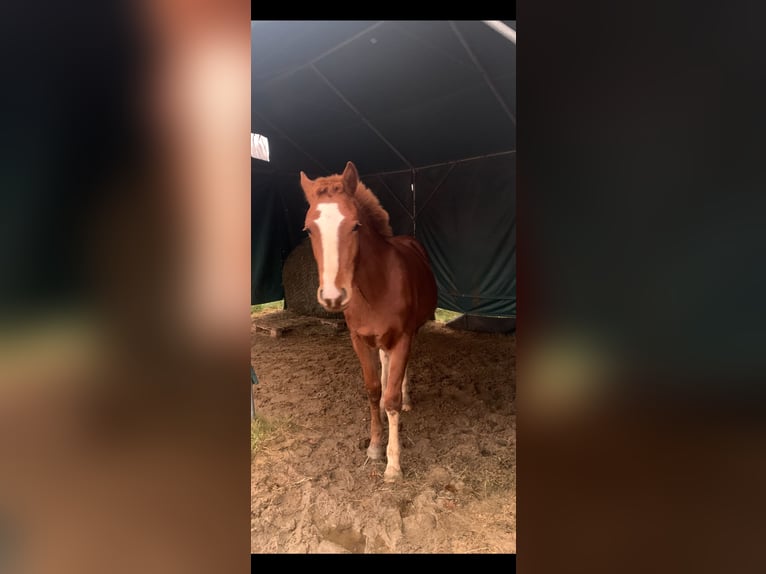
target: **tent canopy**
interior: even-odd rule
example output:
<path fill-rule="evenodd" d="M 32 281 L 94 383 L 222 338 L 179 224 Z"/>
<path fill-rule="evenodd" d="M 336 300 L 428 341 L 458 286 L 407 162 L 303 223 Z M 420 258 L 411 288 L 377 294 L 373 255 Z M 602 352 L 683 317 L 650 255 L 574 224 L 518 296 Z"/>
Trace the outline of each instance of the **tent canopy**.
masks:
<path fill-rule="evenodd" d="M 357 165 L 364 183 L 376 193 L 389 213 L 394 233 L 416 235 L 430 255 L 439 287 L 439 305 L 448 309 L 487 315 L 515 316 L 515 44 L 483 22 L 295 22 L 253 21 L 252 26 L 252 108 L 251 131 L 269 138 L 270 162 L 253 159 L 253 303 L 281 298 L 281 267 L 288 253 L 305 237 L 301 231 L 306 207 L 297 176 L 301 170 L 314 177 L 341 172 L 349 159 Z M 514 30 L 516 22 L 503 22 Z"/>

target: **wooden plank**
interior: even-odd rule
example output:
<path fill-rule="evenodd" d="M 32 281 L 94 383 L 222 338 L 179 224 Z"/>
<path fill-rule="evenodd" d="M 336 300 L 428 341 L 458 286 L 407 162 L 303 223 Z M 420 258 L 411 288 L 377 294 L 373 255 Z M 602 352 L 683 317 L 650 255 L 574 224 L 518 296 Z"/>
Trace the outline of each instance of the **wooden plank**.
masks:
<path fill-rule="evenodd" d="M 284 326 L 260 325 L 256 324 L 256 330 L 261 332 L 268 333 L 272 337 L 276 338 L 281 337 L 284 333 L 293 329 L 293 326 Z"/>
<path fill-rule="evenodd" d="M 267 333 L 272 337 L 276 338 L 281 337 L 284 333 L 297 327 L 307 326 L 320 324 L 332 327 L 335 331 L 342 331 L 348 329 L 344 319 L 336 319 L 309 317 L 289 315 L 285 312 L 277 317 L 275 314 L 256 319 L 255 326 L 256 331 Z"/>
<path fill-rule="evenodd" d="M 325 325 L 331 326 L 338 330 L 345 330 L 346 326 L 345 321 L 341 320 L 334 320 L 330 319 L 318 318 L 319 322 Z"/>

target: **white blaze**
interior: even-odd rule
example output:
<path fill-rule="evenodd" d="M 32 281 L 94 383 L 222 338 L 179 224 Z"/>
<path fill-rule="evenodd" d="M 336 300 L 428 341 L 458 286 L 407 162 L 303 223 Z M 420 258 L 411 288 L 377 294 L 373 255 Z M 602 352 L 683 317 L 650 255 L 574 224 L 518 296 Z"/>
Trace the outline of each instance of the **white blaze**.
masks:
<path fill-rule="evenodd" d="M 319 203 L 318 208 L 319 217 L 315 220 L 319 229 L 322 248 L 323 267 L 322 282 L 323 296 L 327 299 L 337 299 L 342 295 L 335 283 L 339 266 L 339 256 L 338 243 L 339 227 L 344 217 L 341 213 L 336 203 Z"/>

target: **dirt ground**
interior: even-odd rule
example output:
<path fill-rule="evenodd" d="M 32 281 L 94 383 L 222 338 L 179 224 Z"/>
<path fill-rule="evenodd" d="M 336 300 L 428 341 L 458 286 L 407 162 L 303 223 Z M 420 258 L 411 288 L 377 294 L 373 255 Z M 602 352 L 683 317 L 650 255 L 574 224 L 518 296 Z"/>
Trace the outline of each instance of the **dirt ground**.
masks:
<path fill-rule="evenodd" d="M 255 387 L 256 414 L 274 427 L 253 456 L 251 488 L 251 552 L 256 553 L 516 553 L 515 336 L 454 331 L 435 321 L 425 325 L 416 339 L 411 364 L 412 411 L 401 413 L 402 481 L 393 485 L 383 482 L 384 461 L 367 460 L 365 450 L 369 440 L 369 409 L 359 364 L 347 333 L 322 324 L 300 325 L 277 339 L 257 330 L 252 322 L 251 358 L 260 382 Z"/>

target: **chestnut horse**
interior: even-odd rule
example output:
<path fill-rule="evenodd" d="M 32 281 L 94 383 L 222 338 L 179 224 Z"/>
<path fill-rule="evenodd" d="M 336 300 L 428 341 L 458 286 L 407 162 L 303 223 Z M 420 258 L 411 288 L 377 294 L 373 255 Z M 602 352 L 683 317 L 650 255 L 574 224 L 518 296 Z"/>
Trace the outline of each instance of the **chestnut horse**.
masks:
<path fill-rule="evenodd" d="M 360 361 L 370 404 L 371 422 L 368 456 L 375 460 L 383 458 L 383 430 L 381 416 L 384 410 L 388 418 L 387 463 L 383 479 L 390 482 L 402 477 L 400 464 L 399 411 L 412 408 L 407 388 L 408 363 L 414 338 L 420 327 L 434 317 L 437 301 L 437 287 L 426 252 L 417 240 L 408 236 L 393 236 L 388 215 L 372 192 L 361 183 L 355 165 L 349 161 L 343 173 L 311 180 L 301 171 L 301 185 L 309 205 L 304 228 L 309 234 L 319 273 L 318 301 L 326 310 L 344 313 L 354 349 Z"/>

